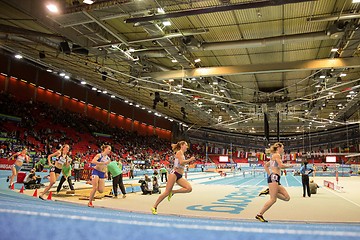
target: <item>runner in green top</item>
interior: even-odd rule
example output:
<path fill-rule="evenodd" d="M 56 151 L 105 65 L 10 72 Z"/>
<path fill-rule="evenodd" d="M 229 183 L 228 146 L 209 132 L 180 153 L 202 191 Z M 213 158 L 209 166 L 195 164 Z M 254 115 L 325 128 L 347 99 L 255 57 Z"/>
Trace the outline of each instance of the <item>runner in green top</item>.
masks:
<path fill-rule="evenodd" d="M 60 182 L 57 188 L 57 193 L 59 193 L 62 187 L 63 183 L 67 180 L 70 188 L 73 192 L 74 190 L 74 188 L 71 179 L 71 171 L 72 169 L 71 164 L 72 160 L 71 158 L 67 158 L 68 160 L 63 164 L 62 171 L 62 176 L 60 180 Z"/>
<path fill-rule="evenodd" d="M 122 173 L 122 163 L 120 158 L 118 157 L 116 157 L 116 161 L 114 161 L 114 160 L 107 165 L 108 170 L 111 174 L 113 178 L 112 177 L 113 186 L 113 190 L 115 198 L 117 198 L 118 192 L 117 190 L 119 185 L 119 187 L 125 199 L 126 195 L 126 193 L 123 182 Z"/>

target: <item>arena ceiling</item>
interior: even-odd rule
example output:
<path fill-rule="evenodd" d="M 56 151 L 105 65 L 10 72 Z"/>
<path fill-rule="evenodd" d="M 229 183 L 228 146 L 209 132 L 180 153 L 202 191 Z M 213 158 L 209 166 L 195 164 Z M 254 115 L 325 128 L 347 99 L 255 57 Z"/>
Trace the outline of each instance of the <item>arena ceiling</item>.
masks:
<path fill-rule="evenodd" d="M 322 130 L 353 123 L 359 123 L 360 58 L 359 54 L 360 32 L 359 14 L 360 3 L 354 3 L 350 0 L 193 0 L 98 0 L 91 4 L 71 0 L 53 1 L 2 0 L 0 4 L 0 47 L 14 53 L 21 53 L 27 58 L 45 67 L 70 74 L 71 78 L 86 82 L 89 87 L 95 87 L 135 104 L 156 110 L 160 114 L 182 121 L 192 128 L 203 127 L 233 132 L 264 134 L 264 113 L 268 118 L 271 136 L 276 133 L 278 117 L 281 133 L 288 134 Z M 57 4 L 59 13 L 51 13 L 46 6 L 51 2 Z"/>

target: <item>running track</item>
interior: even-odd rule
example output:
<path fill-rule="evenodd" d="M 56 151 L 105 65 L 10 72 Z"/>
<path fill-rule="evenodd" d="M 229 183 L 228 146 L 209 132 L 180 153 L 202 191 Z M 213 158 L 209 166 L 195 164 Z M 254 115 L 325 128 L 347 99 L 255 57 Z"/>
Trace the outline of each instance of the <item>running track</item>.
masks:
<path fill-rule="evenodd" d="M 288 239 L 343 239 L 360 239 L 360 224 L 313 224 L 298 222 L 279 222 L 263 223 L 252 221 L 219 220 L 200 218 L 190 218 L 174 216 L 142 214 L 101 208 L 92 209 L 82 206 L 60 202 L 45 201 L 29 196 L 19 194 L 18 190 L 12 191 L 7 188 L 4 175 L 0 173 L 0 213 L 1 239 L 35 239 L 39 240 L 72 239 L 137 239 L 141 240 L 154 239 L 180 240 L 189 239 L 204 239 L 208 240 L 231 239 Z"/>

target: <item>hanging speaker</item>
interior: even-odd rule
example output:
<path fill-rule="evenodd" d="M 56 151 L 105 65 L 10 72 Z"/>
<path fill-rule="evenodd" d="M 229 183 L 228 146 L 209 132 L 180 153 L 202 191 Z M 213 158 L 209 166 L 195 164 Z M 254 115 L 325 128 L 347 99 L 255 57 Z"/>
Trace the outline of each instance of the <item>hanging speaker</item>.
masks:
<path fill-rule="evenodd" d="M 81 46 L 74 44 L 73 43 L 72 52 L 74 53 L 84 55 L 88 55 L 89 53 L 90 52 L 86 49 L 81 47 Z"/>
<path fill-rule="evenodd" d="M 59 49 L 60 51 L 66 54 L 70 54 L 71 52 L 68 42 L 64 41 L 65 42 L 60 42 Z"/>
<path fill-rule="evenodd" d="M 39 53 L 39 57 L 40 59 L 44 59 L 46 56 L 44 51 L 40 51 Z"/>

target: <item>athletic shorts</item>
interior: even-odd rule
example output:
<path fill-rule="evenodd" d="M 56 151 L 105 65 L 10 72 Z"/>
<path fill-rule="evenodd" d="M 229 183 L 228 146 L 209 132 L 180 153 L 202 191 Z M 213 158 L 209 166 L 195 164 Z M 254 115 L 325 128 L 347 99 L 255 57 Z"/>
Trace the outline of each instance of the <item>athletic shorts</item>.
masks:
<path fill-rule="evenodd" d="M 277 182 L 279 186 L 280 184 L 281 186 L 280 181 L 280 175 L 272 173 L 268 176 L 268 183 Z"/>
<path fill-rule="evenodd" d="M 15 164 L 12 166 L 15 167 L 16 173 L 18 173 L 22 167 L 23 166 L 19 166 Z"/>
<path fill-rule="evenodd" d="M 60 174 L 62 171 L 63 170 L 54 166 L 50 169 L 50 172 L 55 172 L 55 174 Z"/>
<path fill-rule="evenodd" d="M 169 173 L 171 174 L 175 174 L 176 176 L 176 181 L 178 181 L 181 177 L 182 179 L 182 174 L 179 173 L 174 170 L 173 170 Z"/>
<path fill-rule="evenodd" d="M 105 177 L 105 172 L 102 172 L 95 169 L 93 169 L 92 174 L 92 176 L 97 176 L 101 179 L 104 179 Z"/>

